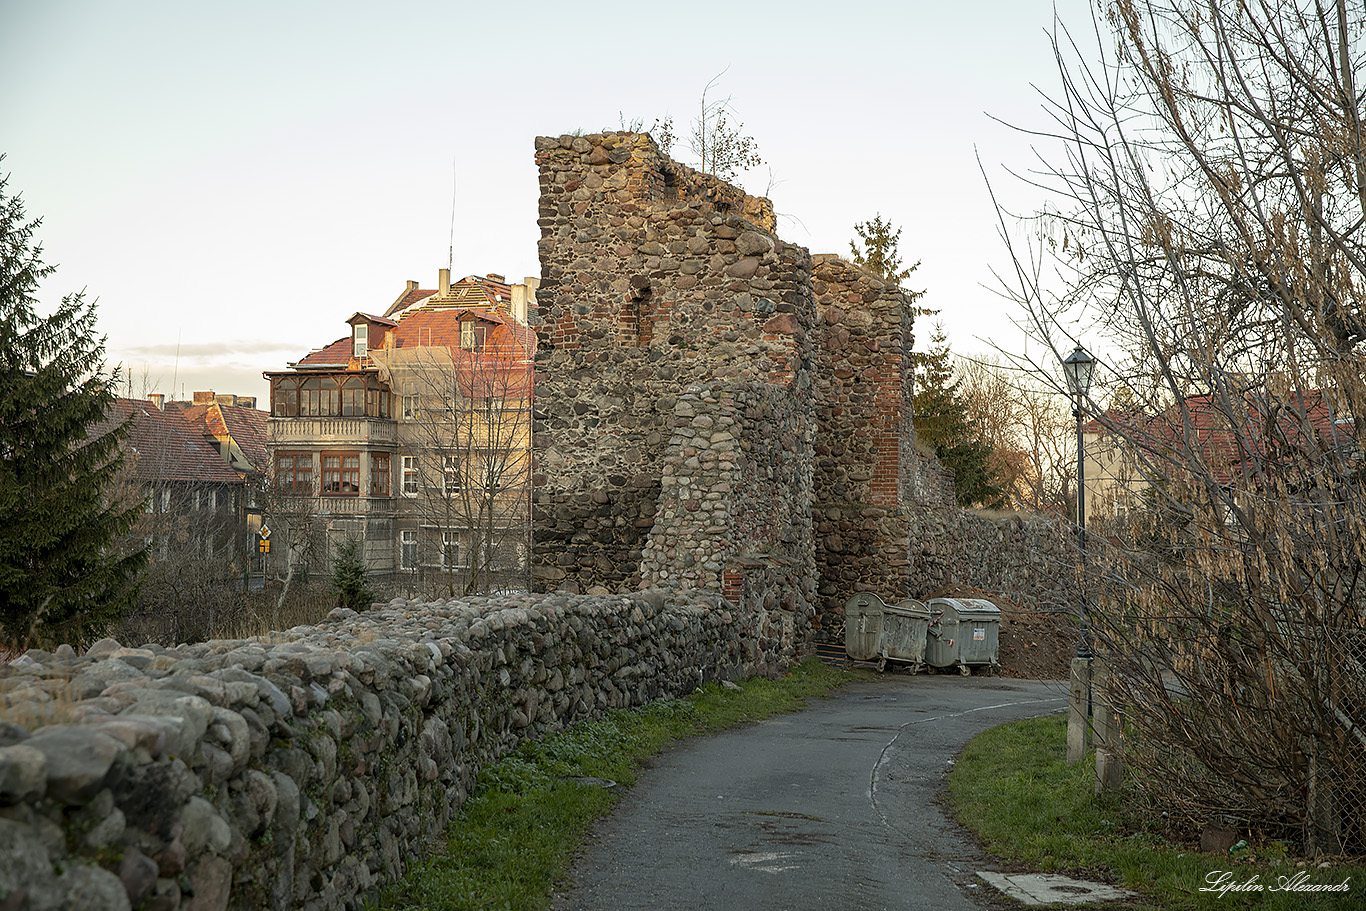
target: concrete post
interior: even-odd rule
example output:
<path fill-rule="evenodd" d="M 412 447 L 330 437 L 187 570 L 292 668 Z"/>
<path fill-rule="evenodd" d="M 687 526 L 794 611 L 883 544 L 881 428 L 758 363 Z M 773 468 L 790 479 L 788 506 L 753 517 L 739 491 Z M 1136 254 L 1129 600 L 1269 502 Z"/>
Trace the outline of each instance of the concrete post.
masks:
<path fill-rule="evenodd" d="M 1305 827 L 1305 840 L 1307 851 L 1310 857 L 1340 854 L 1344 851 L 1333 785 L 1329 772 L 1331 765 L 1326 769 L 1321 757 L 1322 748 L 1314 742 L 1310 748 L 1309 789 L 1308 787 Z"/>
<path fill-rule="evenodd" d="M 1096 757 L 1096 772 L 1095 795 L 1117 791 L 1122 783 L 1123 769 L 1122 715 L 1111 699 L 1109 664 L 1099 660 L 1092 668 L 1093 684 L 1093 717 Z"/>
<path fill-rule="evenodd" d="M 1066 762 L 1071 763 L 1083 760 L 1087 752 L 1089 733 L 1092 663 L 1091 658 L 1074 658 L 1071 664 L 1070 687 L 1067 734 L 1067 749 Z"/>

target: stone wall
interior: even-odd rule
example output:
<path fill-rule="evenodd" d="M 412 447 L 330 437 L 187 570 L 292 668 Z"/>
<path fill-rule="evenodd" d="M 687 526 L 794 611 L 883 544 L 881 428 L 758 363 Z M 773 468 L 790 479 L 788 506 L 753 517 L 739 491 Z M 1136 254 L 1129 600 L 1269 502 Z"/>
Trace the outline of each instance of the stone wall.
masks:
<path fill-rule="evenodd" d="M 796 388 L 762 383 L 715 383 L 690 387 L 674 404 L 674 429 L 662 460 L 661 491 L 656 519 L 643 555 L 642 575 L 651 584 L 717 591 L 747 614 L 763 619 L 765 626 L 755 634 L 764 640 L 775 638 L 779 654 L 789 659 L 810 650 L 809 632 L 815 612 L 814 550 L 811 519 L 812 476 L 810 395 Z"/>
<path fill-rule="evenodd" d="M 1078 601 L 1076 568 L 1078 556 L 1075 530 L 1068 524 L 1046 517 L 1000 516 L 956 507 L 953 473 L 932 454 L 912 449 L 907 478 L 909 565 L 905 595 L 920 598 L 947 586 L 966 586 L 1003 596 L 1025 609 L 1074 609 Z"/>
<path fill-rule="evenodd" d="M 813 255 L 813 290 L 820 318 L 814 373 L 816 426 L 813 518 L 820 585 L 819 636 L 839 636 L 844 604 L 855 592 L 870 591 L 896 600 L 904 596 L 908 582 L 908 483 L 912 441 L 910 421 L 912 328 L 914 311 L 910 300 L 898 287 L 836 256 Z"/>
<path fill-rule="evenodd" d="M 912 509 L 909 532 L 911 544 L 908 595 L 921 598 L 945 586 L 967 586 L 1003 596 L 1024 609 L 1075 609 L 1078 602 L 1076 575 L 1078 563 L 1075 532 L 1065 524 L 1051 519 L 1014 516 L 994 518 L 963 509 Z"/>
<path fill-rule="evenodd" d="M 462 803 L 479 768 L 519 742 L 605 711 L 688 693 L 705 680 L 785 668 L 781 620 L 729 607 L 714 594 L 683 595 L 655 590 L 608 597 L 557 595 L 426 603 L 394 602 L 363 614 L 337 610 L 324 623 L 257 640 L 220 641 L 171 649 L 129 649 L 105 639 L 81 658 L 65 646 L 56 654 L 31 652 L 0 670 L 0 906 L 39 910 L 56 908 L 259 909 L 358 907 L 367 889 L 401 875 L 405 862 L 441 833 Z"/>
<path fill-rule="evenodd" d="M 815 324 L 808 251 L 774 237 L 771 204 L 669 160 L 646 134 L 606 133 L 586 136 L 538 137 L 535 152 L 540 175 L 541 281 L 538 291 L 537 401 L 534 414 L 533 583 L 537 588 L 587 592 L 630 591 L 644 584 L 640 563 L 658 512 L 664 458 L 674 431 L 679 394 L 692 385 L 712 382 L 763 383 L 799 389 L 809 388 L 811 333 Z"/>

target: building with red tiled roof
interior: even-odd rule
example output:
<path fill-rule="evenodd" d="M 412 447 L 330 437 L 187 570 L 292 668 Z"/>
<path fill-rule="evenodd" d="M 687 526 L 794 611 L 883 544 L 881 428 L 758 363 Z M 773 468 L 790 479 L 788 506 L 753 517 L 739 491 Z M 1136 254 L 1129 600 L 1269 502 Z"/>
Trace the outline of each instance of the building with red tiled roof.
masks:
<path fill-rule="evenodd" d="M 1360 446 L 1353 421 L 1336 419 L 1330 396 L 1321 390 L 1290 391 L 1277 396 L 1264 391 L 1231 398 L 1195 394 L 1155 415 L 1110 410 L 1083 425 L 1088 516 L 1098 519 L 1117 516 L 1140 505 L 1148 488 L 1157 480 L 1178 482 L 1195 466 L 1224 488 L 1235 492 L 1261 489 L 1291 450 L 1327 453 Z"/>
<path fill-rule="evenodd" d="M 486 589 L 494 569 L 501 573 L 525 562 L 529 485 L 530 410 L 536 334 L 528 325 L 537 279 L 510 285 L 501 275 L 469 276 L 452 283 L 448 270 L 440 270 L 438 288 L 426 291 L 411 281 L 381 315 L 361 309 L 345 319 L 349 333 L 291 363 L 288 370 L 265 373 L 272 387 L 267 436 L 268 462 L 277 501 L 288 504 L 293 526 L 310 525 L 308 533 L 287 532 L 286 551 L 271 560 L 326 563 L 321 554 L 347 536 L 363 541 L 366 565 L 374 576 L 397 579 L 404 588 Z"/>
<path fill-rule="evenodd" d="M 249 400 L 253 405 L 237 404 L 237 396 L 221 396 L 207 402 L 198 401 L 182 411 L 187 420 L 200 426 L 209 444 L 232 469 L 249 479 L 263 476 L 268 473 L 267 430 L 268 413 L 254 408 L 254 398 Z"/>
<path fill-rule="evenodd" d="M 91 432 L 98 433 L 128 421 L 130 428 L 122 444 L 125 458 L 123 483 L 133 488 L 129 493 L 145 499 L 145 511 L 136 532 L 148 540 L 152 565 L 169 560 L 191 559 L 215 567 L 221 582 L 237 582 L 248 567 L 252 532 L 248 520 L 250 497 L 245 477 L 226 462 L 205 437 L 202 425 L 178 409 L 162 407 L 161 395 L 144 400 L 117 398 L 104 421 Z"/>

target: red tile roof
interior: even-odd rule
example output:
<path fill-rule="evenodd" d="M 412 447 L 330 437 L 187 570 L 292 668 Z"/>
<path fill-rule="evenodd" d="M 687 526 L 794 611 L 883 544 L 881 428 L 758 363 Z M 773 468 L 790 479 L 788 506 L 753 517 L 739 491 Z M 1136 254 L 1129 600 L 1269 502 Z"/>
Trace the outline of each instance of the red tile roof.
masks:
<path fill-rule="evenodd" d="M 194 405 L 184 411 L 186 419 L 201 426 L 208 435 L 215 437 L 229 437 L 246 457 L 255 470 L 265 472 L 269 466 L 266 445 L 268 412 L 243 406 L 213 403 L 208 405 Z"/>
<path fill-rule="evenodd" d="M 507 309 L 511 299 L 511 287 L 508 283 L 485 277 L 468 276 L 452 284 L 449 296 L 437 297 L 438 291 L 412 289 L 388 313 L 398 321 L 361 312 L 354 313 L 350 320 L 361 315 L 384 332 L 372 331 L 368 340 L 370 348 L 440 346 L 458 349 L 461 343 L 461 320 L 475 318 L 486 328 L 482 351 L 500 357 L 530 360 L 535 353 L 535 331 L 513 319 Z M 352 363 L 353 337 L 348 335 L 308 354 L 291 366 L 306 368 L 338 367 Z"/>
<path fill-rule="evenodd" d="M 296 362 L 298 366 L 346 365 L 352 353 L 352 336 L 346 336 L 320 349 L 315 350 Z"/>
<path fill-rule="evenodd" d="M 144 482 L 180 481 L 213 484 L 242 484 L 242 480 L 206 441 L 200 424 L 187 420 L 183 412 L 158 410 L 151 402 L 120 398 L 115 401 L 108 416 L 92 429 L 92 436 L 102 433 L 132 416 L 132 426 L 123 442 L 123 449 L 135 478 Z"/>
<path fill-rule="evenodd" d="M 1188 439 L 1180 409 L 1173 406 L 1160 416 L 1111 411 L 1083 425 L 1083 432 L 1093 435 L 1113 431 L 1126 435 L 1134 445 L 1159 461 L 1178 461 L 1188 446 L 1220 484 L 1227 484 L 1244 471 L 1258 472 L 1287 446 L 1300 447 L 1309 442 L 1305 437 L 1306 427 L 1317 436 L 1316 444 L 1330 451 L 1356 441 L 1355 425 L 1349 420 L 1336 422 L 1326 396 L 1321 390 L 1308 390 L 1277 398 L 1249 395 L 1228 407 L 1215 395 L 1188 396 L 1184 401 L 1192 437 Z"/>

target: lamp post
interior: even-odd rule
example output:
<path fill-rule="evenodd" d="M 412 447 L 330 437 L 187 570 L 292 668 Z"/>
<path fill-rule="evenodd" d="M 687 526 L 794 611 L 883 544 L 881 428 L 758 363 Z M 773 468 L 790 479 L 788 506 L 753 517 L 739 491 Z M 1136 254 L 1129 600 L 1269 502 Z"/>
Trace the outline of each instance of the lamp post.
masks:
<path fill-rule="evenodd" d="M 1077 460 L 1077 516 L 1080 557 L 1083 576 L 1080 603 L 1080 640 L 1078 647 L 1077 658 L 1092 658 L 1086 599 L 1085 583 L 1086 561 L 1085 470 L 1082 424 L 1082 404 L 1089 390 L 1095 367 L 1095 358 L 1079 344 L 1063 362 L 1064 372 L 1070 393 L 1075 399 L 1073 413 L 1076 420 Z"/>

